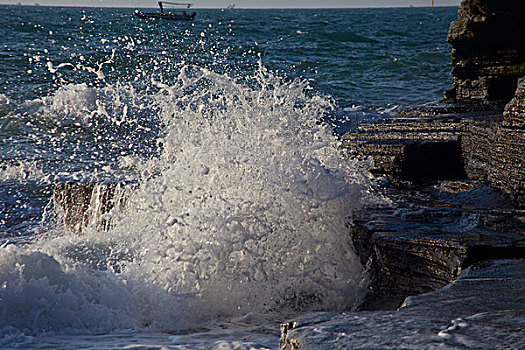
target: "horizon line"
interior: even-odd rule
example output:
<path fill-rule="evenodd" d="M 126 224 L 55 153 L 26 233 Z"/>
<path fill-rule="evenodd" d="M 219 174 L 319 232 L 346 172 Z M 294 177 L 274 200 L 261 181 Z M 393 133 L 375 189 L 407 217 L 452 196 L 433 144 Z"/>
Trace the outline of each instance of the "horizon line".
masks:
<path fill-rule="evenodd" d="M 191 9 L 223 10 L 233 11 L 238 10 L 271 10 L 294 9 L 300 10 L 301 9 L 307 10 L 332 9 L 375 9 L 398 8 L 432 8 L 459 7 L 456 5 L 436 5 L 432 6 L 424 5 L 404 5 L 399 6 L 359 6 L 337 7 L 236 7 L 233 9 L 228 9 L 224 7 L 192 7 Z M 15 4 L 11 3 L 0 3 L 0 6 L 7 6 L 40 7 L 54 7 L 77 8 L 113 8 L 117 9 L 140 8 L 159 8 L 156 6 L 146 6 L 142 7 L 136 6 L 113 6 L 87 5 L 83 6 L 67 5 L 54 4 L 52 5 L 44 4 L 46 5 L 41 5 L 36 2 L 33 4 L 23 4 L 19 3 Z"/>

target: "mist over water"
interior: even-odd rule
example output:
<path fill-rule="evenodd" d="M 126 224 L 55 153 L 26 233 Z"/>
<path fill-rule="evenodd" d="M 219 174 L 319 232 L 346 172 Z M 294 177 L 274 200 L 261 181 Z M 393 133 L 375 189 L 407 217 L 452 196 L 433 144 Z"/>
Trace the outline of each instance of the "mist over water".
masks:
<path fill-rule="evenodd" d="M 0 7 L 0 21 L 7 29 L 2 35 L 8 42 L 1 48 L 0 79 L 5 90 L 0 90 L 0 195 L 6 204 L 1 208 L 0 287 L 0 344 L 22 344 L 41 334 L 72 335 L 125 330 L 180 333 L 219 328 L 222 323 L 272 324 L 302 312 L 321 310 L 352 310 L 364 295 L 368 277 L 353 249 L 349 234 L 354 212 L 386 200 L 373 193 L 374 180 L 363 163 L 344 158 L 333 124 L 355 123 L 355 118 L 389 114 L 392 89 L 377 90 L 388 81 L 371 77 L 355 81 L 382 61 L 386 66 L 375 74 L 395 74 L 400 65 L 386 56 L 370 56 L 370 51 L 384 50 L 389 40 L 401 38 L 394 47 L 402 51 L 411 34 L 407 29 L 380 35 L 364 23 L 371 15 L 368 11 L 352 12 L 355 21 L 364 24 L 358 32 L 338 12 L 276 11 L 202 12 L 202 18 L 194 23 L 143 22 L 132 18 L 128 10 L 35 8 L 29 19 L 16 7 Z M 79 235 L 64 228 L 61 211 L 51 201 L 53 185 L 67 181 L 87 182 L 128 181 L 125 211 L 112 213 L 112 230 L 103 233 L 90 226 Z M 431 28 L 450 14 L 444 10 L 427 16 Z M 392 9 L 392 15 L 412 21 L 411 14 Z M 341 86 L 332 74 L 351 77 Z M 254 26 L 253 15 L 267 22 L 267 26 Z M 430 79 L 442 69 L 438 66 L 428 72 Z M 328 28 L 326 21 L 330 18 L 340 25 Z M 366 102 L 368 107 L 341 108 Z M 416 64 L 423 69 L 431 57 Z M 333 58 L 344 51 L 350 58 Z"/>

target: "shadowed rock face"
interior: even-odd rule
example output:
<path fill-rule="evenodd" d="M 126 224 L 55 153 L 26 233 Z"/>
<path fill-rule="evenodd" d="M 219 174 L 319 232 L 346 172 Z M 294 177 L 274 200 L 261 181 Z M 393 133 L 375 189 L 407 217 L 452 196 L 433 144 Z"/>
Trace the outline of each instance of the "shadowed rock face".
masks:
<path fill-rule="evenodd" d="M 352 233 L 354 245 L 363 263 L 370 268 L 372 282 L 369 296 L 362 306 L 363 309 L 386 309 L 398 307 L 405 297 L 438 289 L 455 280 L 462 269 L 483 260 L 525 258 L 525 90 L 525 42 L 525 22 L 518 18 L 523 12 L 519 1 L 465 0 L 459 9 L 458 20 L 452 23 L 448 39 L 453 46 L 453 90 L 446 94 L 451 105 L 430 105 L 408 109 L 400 113 L 393 119 L 360 124 L 356 131 L 347 133 L 343 138 L 342 147 L 347 149 L 349 157 L 370 158 L 373 164 L 371 169 L 374 173 L 384 175 L 391 181 L 386 194 L 393 199 L 392 207 L 369 211 L 356 224 Z M 429 181 L 441 180 L 438 190 L 428 188 Z M 498 103 L 503 105 L 498 111 Z"/>
<path fill-rule="evenodd" d="M 525 22 L 522 17 L 525 6 L 522 1 L 508 0 L 464 0 L 459 7 L 457 20 L 451 23 L 447 41 L 452 45 L 452 62 L 453 88 L 445 93 L 445 100 L 449 102 L 488 103 L 498 102 L 505 104 L 512 98 L 519 78 L 525 75 L 525 41 L 522 36 L 525 31 Z"/>
<path fill-rule="evenodd" d="M 461 155 L 461 146 L 460 141 L 464 123 L 462 117 L 455 116 L 437 116 L 421 118 L 414 117 L 406 118 L 384 119 L 372 124 L 361 124 L 356 131 L 345 134 L 343 138 L 342 147 L 348 149 L 350 157 L 364 158 L 371 157 L 373 161 L 372 172 L 378 174 L 389 174 L 394 181 L 401 179 L 415 181 L 426 179 L 442 179 L 464 177 L 463 162 Z"/>
<path fill-rule="evenodd" d="M 503 114 L 504 117 L 503 122 L 503 126 L 510 128 L 525 130 L 525 76 L 518 81 L 518 86 L 515 94 L 513 98 L 507 105 Z"/>
<path fill-rule="evenodd" d="M 525 208 L 525 78 L 521 78 L 513 99 L 506 106 L 503 114 L 484 114 L 477 112 L 450 114 L 446 107 L 443 115 L 428 113 L 429 108 L 425 107 L 421 116 L 417 116 L 415 108 L 410 110 L 410 116 L 379 120 L 373 123 L 364 123 L 358 126 L 357 130 L 343 135 L 342 148 L 348 149 L 348 157 L 371 158 L 373 162 L 371 171 L 377 174 L 387 175 L 395 184 L 401 181 L 422 182 L 439 179 L 444 180 L 467 178 L 486 181 L 495 187 L 502 189 L 512 196 L 518 206 Z M 442 107 L 435 107 L 434 112 L 440 111 Z"/>
<path fill-rule="evenodd" d="M 385 309 L 398 307 L 407 296 L 431 291 L 444 286 L 456 279 L 462 269 L 482 260 L 509 258 L 525 258 L 525 211 L 518 208 L 525 208 L 525 79 L 521 79 L 514 97 L 507 105 L 503 114 L 483 115 L 470 113 L 441 115 L 425 111 L 418 119 L 415 108 L 411 112 L 411 117 L 382 120 L 372 124 L 361 124 L 356 131 L 346 134 L 343 139 L 343 147 L 348 149 L 350 157 L 373 158 L 372 172 L 385 175 L 396 185 L 386 188 L 387 194 L 393 201 L 393 206 L 368 212 L 356 223 L 352 235 L 354 245 L 363 263 L 370 268 L 372 282 L 369 297 L 362 306 L 363 309 Z M 435 188 L 428 188 L 428 182 L 438 180 L 444 180 Z"/>

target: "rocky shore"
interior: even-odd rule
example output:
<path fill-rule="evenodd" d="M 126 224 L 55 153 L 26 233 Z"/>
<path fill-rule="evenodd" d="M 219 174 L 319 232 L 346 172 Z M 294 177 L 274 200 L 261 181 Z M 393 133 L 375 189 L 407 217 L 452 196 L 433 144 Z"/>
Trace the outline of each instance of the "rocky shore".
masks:
<path fill-rule="evenodd" d="M 368 211 L 358 220 L 351 233 L 353 242 L 362 263 L 369 268 L 371 279 L 369 294 L 360 307 L 362 313 L 322 313 L 282 325 L 281 349 L 317 348 L 342 348 L 351 344 L 360 344 L 361 348 L 420 348 L 415 332 L 421 333 L 421 339 L 435 339 L 436 346 L 447 345 L 470 348 L 523 348 L 525 342 L 514 334 L 523 334 L 523 316 L 525 312 L 523 266 L 525 250 L 525 42 L 522 36 L 525 31 L 525 23 L 521 18 L 523 4 L 509 0 L 464 0 L 459 7 L 457 20 L 451 23 L 447 41 L 452 45 L 452 89 L 445 92 L 443 102 L 401 111 L 395 118 L 360 124 L 357 130 L 344 134 L 342 147 L 346 149 L 350 158 L 372 159 L 372 171 L 383 179 L 383 190 L 392 201 L 392 206 Z M 367 313 L 366 310 L 396 310 L 379 313 Z"/>
<path fill-rule="evenodd" d="M 506 274 L 523 281 L 523 275 L 513 273 L 522 269 L 525 251 L 525 42 L 522 37 L 525 27 L 518 1 L 464 0 L 458 11 L 458 19 L 451 24 L 448 41 L 452 46 L 452 89 L 444 93 L 444 102 L 403 110 L 395 117 L 362 124 L 343 136 L 342 145 L 349 158 L 372 159 L 372 170 L 380 179 L 380 189 L 393 201 L 390 206 L 373 209 L 361 214 L 351 231 L 354 246 L 364 266 L 369 268 L 371 279 L 369 294 L 360 306 L 361 310 L 394 310 L 400 307 L 407 297 L 435 291 L 447 285 L 459 294 L 463 287 L 466 293 L 473 288 L 483 288 L 483 278 L 508 281 Z M 56 186 L 54 196 L 57 209 L 62 212 L 65 226 L 71 231 L 80 234 L 87 226 L 104 231 L 111 227 L 111 216 L 125 207 L 125 184 L 62 184 Z M 284 324 L 282 348 L 292 348 L 309 343 L 319 345 L 319 339 L 313 339 L 307 329 L 321 325 L 338 326 L 345 315 L 321 314 L 317 323 L 310 320 L 295 331 L 296 323 Z M 455 306 L 440 298 L 440 291 L 412 299 L 400 312 L 409 316 L 420 300 L 427 300 L 437 308 L 442 308 L 441 321 L 452 318 Z M 485 264 L 498 267 L 483 270 L 484 274 L 472 285 L 460 277 L 466 269 Z M 368 318 L 387 324 L 387 315 L 372 316 Z M 500 286 L 497 293 L 505 293 L 505 288 Z M 514 296 L 504 294 L 503 299 Z"/>
<path fill-rule="evenodd" d="M 429 115 L 427 106 L 420 116 L 415 115 L 415 109 L 410 110 L 410 115 L 399 114 L 397 118 L 381 120 L 372 124 L 361 124 L 357 131 L 345 134 L 342 146 L 348 150 L 349 157 L 373 159 L 373 172 L 384 177 L 384 190 L 393 203 L 391 207 L 369 211 L 357 222 L 352 234 L 354 245 L 363 263 L 370 266 L 372 281 L 368 297 L 360 307 L 365 310 L 398 308 L 406 297 L 438 289 L 455 280 L 461 271 L 472 264 L 483 260 L 525 258 L 525 129 L 523 125 L 525 114 L 525 79 L 520 79 L 515 95 L 500 115 L 491 110 L 484 113 L 474 112 L 448 113 Z"/>
<path fill-rule="evenodd" d="M 446 287 L 434 292 L 408 298 L 400 309 L 393 311 L 371 312 L 323 312 L 304 315 L 282 325 L 281 349 L 317 349 L 321 350 L 346 349 L 523 349 L 525 344 L 523 338 L 525 309 L 525 260 L 500 260 L 477 264 L 462 273 L 457 280 Z"/>
<path fill-rule="evenodd" d="M 525 43 L 520 37 L 525 25 L 519 18 L 520 4 L 510 1 L 464 0 L 458 11 L 458 19 L 451 23 L 448 40 L 452 44 L 453 88 L 446 92 L 444 102 L 400 111 L 396 118 L 361 124 L 357 130 L 344 135 L 342 147 L 348 150 L 349 157 L 371 158 L 374 164 L 371 171 L 385 178 L 387 196 L 394 199 L 391 207 L 368 212 L 358 221 L 352 234 L 353 242 L 363 263 L 370 266 L 372 281 L 369 295 L 361 307 L 365 310 L 397 308 L 407 296 L 436 290 L 455 280 L 463 269 L 474 263 L 485 260 L 525 258 L 525 59 Z"/>

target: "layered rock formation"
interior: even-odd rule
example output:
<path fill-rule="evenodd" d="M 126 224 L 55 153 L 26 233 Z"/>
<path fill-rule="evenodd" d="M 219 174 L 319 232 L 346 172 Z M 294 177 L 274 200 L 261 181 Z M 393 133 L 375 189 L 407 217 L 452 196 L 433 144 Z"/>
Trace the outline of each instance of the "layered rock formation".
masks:
<path fill-rule="evenodd" d="M 434 185 L 411 190 L 402 193 L 394 189 L 388 189 L 387 193 L 394 201 L 392 207 L 382 208 L 369 212 L 358 220 L 352 233 L 353 242 L 362 263 L 369 267 L 372 278 L 369 295 L 360 308 L 367 310 L 398 308 L 406 297 L 436 290 L 454 281 L 462 270 L 474 263 L 486 260 L 497 259 L 525 258 L 525 210 L 513 208 L 512 202 L 504 192 L 486 185 L 467 180 L 438 182 Z"/>
<path fill-rule="evenodd" d="M 522 17 L 524 6 L 521 1 L 509 0 L 464 0 L 459 7 L 457 20 L 451 23 L 447 41 L 452 45 L 452 62 L 453 88 L 445 93 L 445 101 L 452 102 L 486 104 L 500 103 L 505 104 L 511 99 L 516 88 L 518 78 L 525 76 L 525 41 L 522 36 L 525 31 L 525 22 Z"/>
<path fill-rule="evenodd" d="M 343 137 L 342 147 L 348 150 L 348 157 L 371 158 L 373 162 L 372 172 L 389 176 L 391 180 L 397 183 L 401 181 L 421 182 L 438 179 L 459 179 L 466 178 L 485 181 L 496 187 L 504 190 L 514 198 L 518 206 L 525 207 L 525 77 L 518 86 L 514 97 L 507 105 L 503 114 L 491 114 L 469 113 L 385 119 L 372 123 L 360 124 L 356 131 L 347 133 Z"/>
<path fill-rule="evenodd" d="M 518 205 L 525 206 L 525 85 L 525 78 L 520 80 L 515 96 L 506 106 L 502 119 L 481 123 L 471 123 L 467 125 L 463 133 L 462 146 L 466 174 L 471 178 L 486 180 L 493 185 L 503 189 L 514 197 Z"/>
<path fill-rule="evenodd" d="M 372 171 L 389 179 L 387 194 L 393 199 L 393 206 L 366 213 L 356 225 L 352 234 L 354 244 L 363 264 L 369 266 L 372 278 L 371 291 L 362 309 L 397 308 L 405 297 L 437 289 L 455 280 L 462 269 L 482 260 L 509 258 L 525 258 L 525 101 L 525 65 L 525 22 L 520 17 L 524 6 L 517 1 L 501 0 L 464 0 L 459 8 L 457 20 L 451 24 L 448 40 L 452 45 L 453 89 L 445 93 L 447 103 L 407 109 L 393 118 L 358 125 L 357 130 L 344 135 L 342 147 L 347 149 L 349 157 L 372 159 Z"/>
<path fill-rule="evenodd" d="M 365 158 L 369 157 L 373 160 L 372 173 L 391 175 L 392 180 L 404 179 L 411 180 L 416 180 L 424 178 L 440 179 L 460 177 L 464 176 L 460 137 L 464 126 L 462 119 L 456 115 L 444 116 L 420 118 L 401 118 L 380 120 L 376 123 L 359 125 L 357 131 L 348 133 L 343 136 L 342 147 L 347 149 L 349 157 Z"/>
<path fill-rule="evenodd" d="M 503 114 L 504 117 L 503 122 L 504 127 L 519 129 L 525 129 L 525 76 L 519 80 L 517 89 L 513 98 L 507 105 Z"/>

